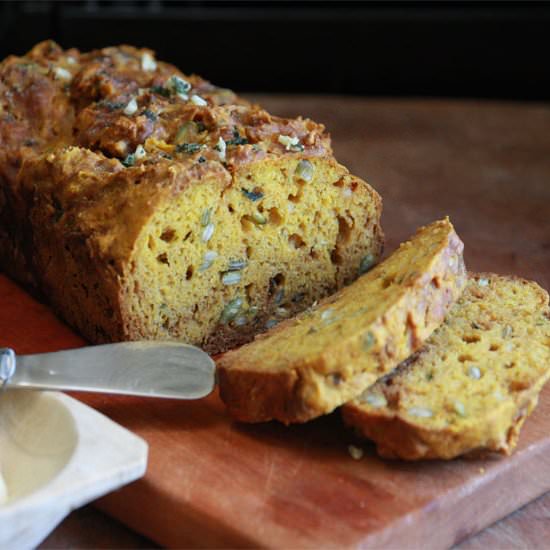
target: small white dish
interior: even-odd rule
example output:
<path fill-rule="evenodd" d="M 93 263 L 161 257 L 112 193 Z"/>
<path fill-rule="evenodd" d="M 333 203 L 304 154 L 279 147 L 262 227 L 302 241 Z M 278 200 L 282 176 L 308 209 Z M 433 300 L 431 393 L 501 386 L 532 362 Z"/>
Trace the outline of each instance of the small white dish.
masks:
<path fill-rule="evenodd" d="M 146 472 L 148 446 L 143 440 L 86 405 L 62 393 L 21 390 L 0 392 L 0 471 L 5 487 L 0 478 L 0 548 L 32 548 L 39 544 L 72 510 L 140 477 Z"/>

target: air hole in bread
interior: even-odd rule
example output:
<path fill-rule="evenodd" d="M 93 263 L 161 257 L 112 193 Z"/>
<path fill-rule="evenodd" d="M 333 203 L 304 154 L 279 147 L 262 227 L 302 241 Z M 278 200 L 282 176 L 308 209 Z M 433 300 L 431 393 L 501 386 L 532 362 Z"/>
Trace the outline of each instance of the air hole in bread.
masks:
<path fill-rule="evenodd" d="M 383 279 L 382 284 L 382 288 L 385 289 L 389 287 L 395 282 L 396 276 L 397 275 L 394 274 L 387 276 Z"/>
<path fill-rule="evenodd" d="M 440 281 L 439 277 L 433 277 L 431 281 L 431 285 L 435 288 L 439 289 L 440 287 Z"/>
<path fill-rule="evenodd" d="M 296 204 L 300 202 L 302 193 L 300 189 L 296 195 L 290 194 L 288 196 L 288 200 Z"/>
<path fill-rule="evenodd" d="M 247 258 L 251 258 L 251 257 L 253 253 L 253 247 L 249 246 L 247 246 L 245 250 L 245 253 Z"/>
<path fill-rule="evenodd" d="M 351 226 L 345 218 L 341 216 L 337 216 L 339 228 L 337 240 L 341 242 L 345 243 L 349 242 L 351 235 Z"/>
<path fill-rule="evenodd" d="M 480 336 L 476 335 L 463 335 L 462 338 L 463 341 L 467 343 L 473 343 L 478 342 L 481 340 Z"/>
<path fill-rule="evenodd" d="M 319 257 L 319 255 L 315 249 L 311 248 L 309 254 L 312 259 L 318 259 Z"/>
<path fill-rule="evenodd" d="M 515 392 L 522 391 L 528 388 L 529 388 L 529 384 L 527 382 L 519 380 L 512 380 L 508 385 L 509 391 L 511 392 Z"/>
<path fill-rule="evenodd" d="M 331 259 L 332 263 L 336 265 L 340 265 L 343 263 L 343 259 L 341 255 L 337 249 L 335 248 L 331 253 Z"/>
<path fill-rule="evenodd" d="M 160 239 L 166 242 L 172 242 L 175 238 L 176 234 L 175 230 L 171 228 L 168 228 L 164 230 L 160 236 Z"/>
<path fill-rule="evenodd" d="M 194 273 L 194 267 L 191 265 L 187 267 L 186 274 L 186 280 L 190 280 L 192 277 Z"/>
<path fill-rule="evenodd" d="M 500 345 L 496 343 L 492 343 L 489 348 L 490 351 L 498 351 L 500 349 Z"/>
<path fill-rule="evenodd" d="M 192 234 L 192 231 L 188 231 L 188 233 L 184 236 L 183 241 L 184 242 L 188 240 Z"/>
<path fill-rule="evenodd" d="M 269 288 L 268 292 L 270 297 L 275 297 L 276 302 L 281 302 L 284 296 L 284 290 L 285 276 L 281 273 L 277 273 L 274 277 L 270 278 L 269 283 Z"/>
<path fill-rule="evenodd" d="M 344 178 L 340 178 L 340 179 L 333 183 L 333 186 L 341 188 L 345 186 Z"/>
<path fill-rule="evenodd" d="M 289 239 L 290 244 L 296 249 L 302 248 L 305 244 L 303 238 L 299 235 L 295 233 L 291 235 L 290 235 L 288 241 Z"/>
<path fill-rule="evenodd" d="M 254 225 L 249 216 L 245 215 L 246 216 L 241 217 L 241 227 L 244 233 L 245 232 L 250 232 L 252 229 Z"/>
<path fill-rule="evenodd" d="M 275 225 L 281 225 L 283 221 L 283 219 L 279 212 L 279 210 L 275 207 L 274 207 L 269 210 L 269 222 Z"/>
<path fill-rule="evenodd" d="M 473 362 L 474 360 L 473 356 L 469 354 L 460 354 L 458 358 L 459 362 L 463 362 L 461 363 L 468 362 Z"/>
<path fill-rule="evenodd" d="M 415 349 L 419 346 L 416 343 L 416 323 L 410 311 L 407 315 L 406 322 L 404 328 L 404 334 L 407 338 L 409 345 L 411 349 Z"/>
<path fill-rule="evenodd" d="M 169 265 L 169 262 L 168 257 L 166 253 L 162 253 L 157 256 L 157 261 L 164 264 Z"/>
<path fill-rule="evenodd" d="M 230 213 L 234 213 L 235 209 L 234 209 L 233 205 L 229 204 L 228 206 L 228 210 Z"/>
<path fill-rule="evenodd" d="M 156 247 L 156 245 L 155 240 L 153 236 L 149 235 L 147 243 L 149 250 L 154 251 Z"/>

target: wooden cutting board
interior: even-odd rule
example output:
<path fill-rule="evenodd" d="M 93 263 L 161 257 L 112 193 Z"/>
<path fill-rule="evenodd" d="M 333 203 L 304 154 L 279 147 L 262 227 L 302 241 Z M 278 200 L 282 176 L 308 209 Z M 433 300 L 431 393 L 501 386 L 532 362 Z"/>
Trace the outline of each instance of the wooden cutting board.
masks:
<path fill-rule="evenodd" d="M 481 529 L 550 489 L 550 386 L 546 386 L 537 409 L 526 424 L 517 450 L 512 457 L 412 464 L 378 459 L 370 445 L 358 442 L 343 427 L 337 413 L 305 425 L 287 428 L 274 423 L 255 426 L 240 425 L 229 420 L 217 395 L 193 402 L 182 402 L 81 394 L 77 397 L 146 439 L 150 445 L 149 469 L 143 479 L 98 501 L 100 508 L 160 544 L 172 546 L 233 547 L 339 547 L 343 546 L 445 548 Z M 43 352 L 79 346 L 85 343 L 41 305 L 0 274 L 0 345 L 11 345 L 19 353 Z M 348 452 L 349 443 L 363 447 L 364 458 L 355 461 Z"/>

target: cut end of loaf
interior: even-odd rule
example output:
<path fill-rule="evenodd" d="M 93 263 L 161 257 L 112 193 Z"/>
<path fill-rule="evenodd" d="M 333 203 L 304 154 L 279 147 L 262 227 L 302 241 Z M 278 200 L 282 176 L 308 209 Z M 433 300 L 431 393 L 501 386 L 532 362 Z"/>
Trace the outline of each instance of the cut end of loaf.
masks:
<path fill-rule="evenodd" d="M 211 353 L 223 351 L 250 340 L 254 335 L 293 315 L 351 281 L 378 262 L 382 247 L 382 236 L 379 224 L 380 200 L 370 187 L 334 162 L 315 158 L 308 160 L 295 158 L 264 161 L 244 166 L 234 173 L 230 183 L 215 179 L 191 182 L 178 197 L 172 197 L 152 215 L 136 242 L 122 302 L 129 305 L 124 313 L 128 338 L 176 339 L 201 346 Z"/>

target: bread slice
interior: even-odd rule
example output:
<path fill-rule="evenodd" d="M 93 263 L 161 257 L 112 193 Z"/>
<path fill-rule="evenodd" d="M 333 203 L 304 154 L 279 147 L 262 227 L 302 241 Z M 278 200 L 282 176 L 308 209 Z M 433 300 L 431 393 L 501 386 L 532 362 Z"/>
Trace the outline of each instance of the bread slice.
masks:
<path fill-rule="evenodd" d="M 459 455 L 493 451 L 508 455 L 516 445 L 522 424 L 536 405 L 540 390 L 550 376 L 550 315 L 548 307 L 548 294 L 536 284 L 519 278 L 484 274 L 472 275 L 462 296 L 452 309 L 444 323 L 430 338 L 424 347 L 394 371 L 369 388 L 360 397 L 342 407 L 343 420 L 361 435 L 375 441 L 379 455 L 412 460 L 431 458 L 450 459 Z"/>
<path fill-rule="evenodd" d="M 172 65 L 155 60 L 151 51 L 125 46 L 82 53 L 74 49 L 65 51 L 50 41 L 39 44 L 23 57 L 9 57 L 0 64 L 0 268 L 47 299 L 59 314 L 92 342 L 147 339 L 186 341 L 215 353 L 243 343 L 279 319 L 290 316 L 356 279 L 360 273 L 379 261 L 384 238 L 380 227 L 381 199 L 373 188 L 338 163 L 332 154 L 330 138 L 323 126 L 305 118 L 281 119 L 196 75 L 185 75 Z"/>
<path fill-rule="evenodd" d="M 249 344 L 225 354 L 217 362 L 220 393 L 231 415 L 242 421 L 257 422 L 276 419 L 286 423 L 303 422 L 329 412 L 357 395 L 421 346 L 423 342 L 442 321 L 448 308 L 462 292 L 466 279 L 462 257 L 463 245 L 448 220 L 442 220 L 420 229 L 411 240 L 401 245 L 390 257 L 352 284 L 293 319 L 289 319 Z"/>

